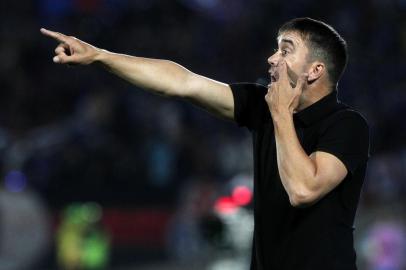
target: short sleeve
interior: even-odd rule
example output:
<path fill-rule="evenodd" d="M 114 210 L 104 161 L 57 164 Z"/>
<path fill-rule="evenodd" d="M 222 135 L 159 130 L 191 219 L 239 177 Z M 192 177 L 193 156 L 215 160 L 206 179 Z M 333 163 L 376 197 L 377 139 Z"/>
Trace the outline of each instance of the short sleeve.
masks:
<path fill-rule="evenodd" d="M 267 104 L 265 100 L 265 96 L 267 92 L 267 88 L 263 85 L 251 83 L 235 83 L 230 85 L 234 99 L 234 118 L 236 122 L 239 126 L 244 126 L 251 130 L 257 129 L 267 116 L 270 117 L 270 113 L 268 109 Z"/>
<path fill-rule="evenodd" d="M 349 172 L 353 174 L 360 164 L 366 162 L 369 157 L 369 128 L 365 119 L 358 113 L 354 111 L 348 110 L 341 113 L 338 117 L 334 117 L 329 123 L 323 131 L 319 139 L 316 149 L 316 151 L 320 151 L 327 152 L 335 156 L 343 162 Z"/>

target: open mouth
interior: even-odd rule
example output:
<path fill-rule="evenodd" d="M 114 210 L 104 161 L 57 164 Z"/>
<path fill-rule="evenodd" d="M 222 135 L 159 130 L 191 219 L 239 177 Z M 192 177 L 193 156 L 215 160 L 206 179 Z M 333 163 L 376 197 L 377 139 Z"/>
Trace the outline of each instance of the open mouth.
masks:
<path fill-rule="evenodd" d="M 297 80 L 297 76 L 292 70 L 288 69 L 288 75 L 287 77 L 291 86 L 294 87 L 296 86 Z M 270 81 L 273 82 L 274 82 L 278 81 L 279 77 L 279 75 L 278 71 L 273 71 L 269 70 Z"/>
<path fill-rule="evenodd" d="M 277 72 L 273 72 L 269 71 L 269 75 L 270 75 L 271 82 L 276 82 L 278 80 L 279 76 Z"/>

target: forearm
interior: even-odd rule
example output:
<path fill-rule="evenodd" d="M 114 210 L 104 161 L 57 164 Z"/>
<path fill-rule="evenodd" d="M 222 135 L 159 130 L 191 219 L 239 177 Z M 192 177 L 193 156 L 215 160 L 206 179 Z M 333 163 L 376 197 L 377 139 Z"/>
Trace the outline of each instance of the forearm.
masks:
<path fill-rule="evenodd" d="M 145 58 L 113 53 L 103 50 L 99 50 L 95 58 L 95 62 L 99 63 L 109 71 L 126 80 L 133 84 L 157 94 L 168 96 L 182 97 L 212 113 L 223 118 L 232 119 L 234 115 L 234 106 L 233 99 L 230 87 L 226 84 L 198 75 L 175 63 L 167 60 Z"/>
<path fill-rule="evenodd" d="M 317 183 L 315 182 L 317 169 L 314 163 L 306 153 L 301 145 L 296 133 L 293 121 L 293 115 L 288 110 L 287 112 L 279 114 L 278 117 L 274 117 L 275 137 L 277 153 L 277 161 L 280 177 L 283 185 L 289 196 L 292 205 L 296 204 L 307 199 Z"/>
<path fill-rule="evenodd" d="M 109 71 L 127 81 L 137 86 L 158 94 L 170 96 L 183 96 L 186 89 L 187 81 L 188 77 L 193 74 L 185 68 L 171 61 L 165 60 L 137 57 L 122 54 L 112 53 L 105 50 L 99 50 L 96 56 L 95 62 L 99 63 Z"/>

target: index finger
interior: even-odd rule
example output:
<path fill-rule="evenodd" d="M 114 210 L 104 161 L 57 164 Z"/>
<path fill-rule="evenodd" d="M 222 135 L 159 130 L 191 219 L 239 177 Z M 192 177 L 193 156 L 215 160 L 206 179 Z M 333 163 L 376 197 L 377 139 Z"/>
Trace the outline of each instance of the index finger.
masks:
<path fill-rule="evenodd" d="M 278 80 L 282 79 L 280 78 L 287 79 L 288 75 L 287 66 L 286 62 L 282 60 L 282 62 L 281 60 L 278 64 L 279 77 Z"/>
<path fill-rule="evenodd" d="M 68 38 L 64 35 L 60 33 L 48 30 L 44 28 L 42 28 L 40 29 L 41 33 L 45 35 L 53 38 L 57 40 L 58 41 L 66 43 L 67 39 Z"/>

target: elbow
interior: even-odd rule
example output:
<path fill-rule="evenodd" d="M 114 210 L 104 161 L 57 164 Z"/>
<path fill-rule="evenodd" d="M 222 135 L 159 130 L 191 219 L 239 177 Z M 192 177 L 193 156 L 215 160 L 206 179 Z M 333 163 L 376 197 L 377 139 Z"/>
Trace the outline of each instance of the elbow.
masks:
<path fill-rule="evenodd" d="M 185 96 L 183 92 L 181 91 L 182 89 L 177 86 L 171 86 L 173 85 L 162 88 L 155 88 L 154 92 L 158 95 L 167 98 L 182 98 Z"/>
<path fill-rule="evenodd" d="M 182 84 L 177 85 L 173 85 L 169 86 L 165 89 L 162 90 L 159 94 L 165 97 L 170 98 L 176 98 L 187 99 L 191 96 L 190 95 L 189 93 Z"/>
<path fill-rule="evenodd" d="M 317 196 L 312 192 L 308 190 L 304 189 L 300 190 L 296 190 L 292 192 L 289 195 L 289 200 L 292 207 L 299 208 L 305 208 L 310 206 L 316 203 L 317 201 Z"/>

